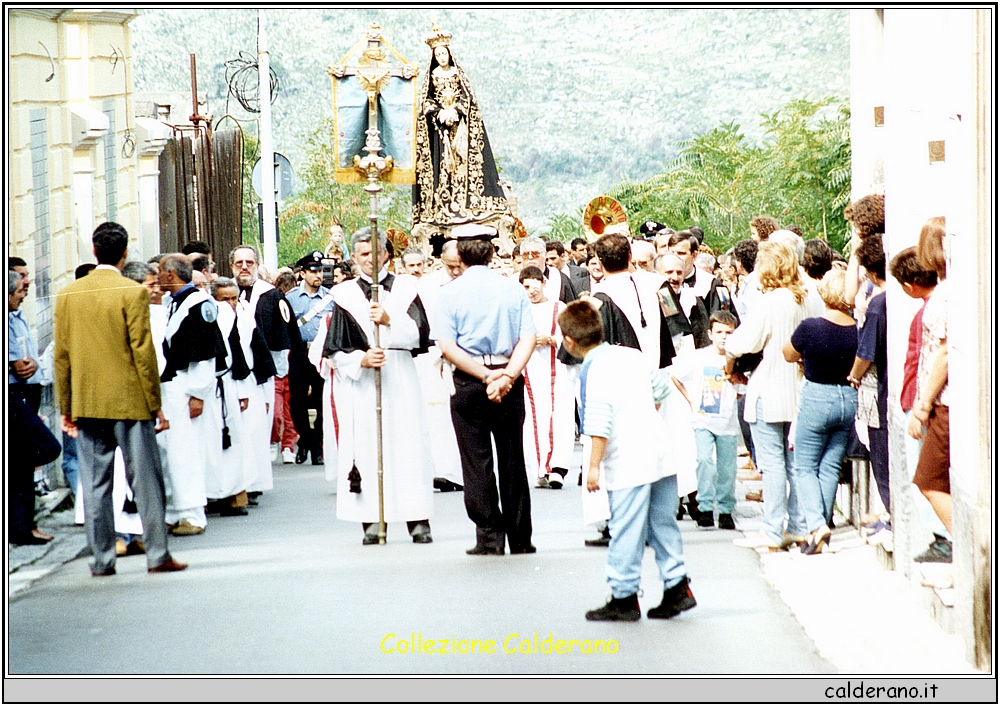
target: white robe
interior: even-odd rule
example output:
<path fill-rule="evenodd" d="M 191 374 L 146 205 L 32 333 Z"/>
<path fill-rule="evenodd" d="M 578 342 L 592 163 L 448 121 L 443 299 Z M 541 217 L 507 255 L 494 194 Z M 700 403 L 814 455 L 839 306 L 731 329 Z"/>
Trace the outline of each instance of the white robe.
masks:
<path fill-rule="evenodd" d="M 433 477 L 440 477 L 460 485 L 464 485 L 459 449 L 450 410 L 450 393 L 448 384 L 442 376 L 444 362 L 439 347 L 435 344 L 425 353 L 414 358 L 424 399 L 425 440 L 425 456 L 433 461 Z M 418 291 L 428 317 L 432 319 L 435 314 L 440 286 L 452 280 L 444 269 L 424 276 L 418 281 Z"/>
<path fill-rule="evenodd" d="M 391 292 L 383 292 L 379 301 L 390 317 L 390 326 L 380 326 L 380 345 L 385 350 L 386 362 L 382 369 L 384 508 L 386 523 L 430 519 L 433 507 L 431 464 L 425 462 L 423 451 L 423 406 L 417 373 L 410 350 L 419 345 L 419 331 L 407 310 L 416 295 L 416 277 L 397 274 Z M 376 523 L 379 519 L 374 369 L 361 367 L 364 351 L 339 352 L 332 355 L 339 423 L 337 515 L 341 520 Z M 352 316 L 373 345 L 374 339 L 373 324 L 370 319 L 369 302 L 354 280 L 333 287 L 334 301 Z M 361 474 L 361 493 L 350 493 L 348 477 L 353 465 Z"/>
<path fill-rule="evenodd" d="M 224 405 L 220 399 L 220 409 L 224 409 L 231 442 L 230 448 L 221 450 L 219 463 L 206 467 L 206 494 L 208 498 L 218 499 L 230 497 L 244 491 L 256 475 L 253 468 L 245 463 L 245 446 L 250 443 L 249 432 L 243 419 L 244 413 L 240 412 L 239 398 L 250 398 L 256 385 L 252 374 L 243 380 L 235 381 L 228 369 L 232 366 L 233 354 L 230 348 L 229 337 L 233 328 L 237 323 L 237 315 L 229 304 L 221 304 L 218 309 L 217 323 L 226 346 L 227 356 L 227 372 L 221 377 L 225 394 Z M 244 330 L 240 330 L 241 348 L 245 358 L 248 347 L 243 345 Z"/>
<path fill-rule="evenodd" d="M 252 472 L 252 478 L 246 490 L 250 492 L 260 492 L 273 489 L 273 472 L 270 442 L 274 413 L 274 378 L 272 377 L 247 392 L 250 396 L 248 408 L 242 417 L 251 442 L 245 446 L 246 455 L 245 463 Z M 257 279 L 253 284 L 249 300 L 240 299 L 237 309 L 242 329 L 256 328 L 256 310 L 260 296 L 274 287 L 265 281 Z M 280 371 L 279 358 L 284 361 L 284 365 L 287 375 L 287 351 L 272 351 L 276 366 Z M 249 351 L 249 333 L 245 340 L 248 365 L 253 365 L 253 358 Z"/>
<path fill-rule="evenodd" d="M 178 372 L 173 379 L 161 385 L 163 411 L 170 425 L 169 429 L 161 433 L 166 449 L 167 462 L 164 474 L 166 505 L 165 520 L 169 525 L 185 519 L 197 526 L 206 527 L 204 508 L 207 500 L 206 475 L 208 465 L 221 462 L 221 408 L 217 392 L 215 369 L 215 358 L 197 362 Z M 176 312 L 168 320 L 164 339 L 170 341 L 192 307 L 211 300 L 206 293 L 196 291 L 186 297 Z M 201 399 L 204 403 L 202 415 L 190 419 L 189 402 L 191 398 Z"/>
<path fill-rule="evenodd" d="M 552 472 L 553 468 L 568 469 L 572 458 L 574 439 L 574 391 L 565 365 L 556 358 L 558 342 L 556 346 L 536 347 L 524 370 L 525 421 L 523 431 L 524 460 L 529 483 L 533 485 L 535 480 Z M 550 336 L 560 343 L 562 336 L 556 319 L 566 306 L 556 299 L 537 304 L 531 304 L 536 330 L 541 335 Z"/>
<path fill-rule="evenodd" d="M 337 405 L 336 377 L 330 359 L 322 357 L 322 351 L 327 335 L 331 313 L 324 313 L 322 317 L 316 336 L 310 345 L 308 356 L 310 361 L 316 368 L 325 383 L 322 402 L 324 466 L 325 480 L 332 482 L 337 482 L 339 450 L 339 428 L 340 422 Z"/>
<path fill-rule="evenodd" d="M 638 276 L 621 273 L 605 276 L 595 288 L 594 293 L 605 292 L 623 312 L 633 328 L 645 358 L 654 368 L 659 366 L 660 312 L 656 289 L 663 281 L 658 277 L 649 277 L 647 272 Z M 682 395 L 671 393 L 661 406 L 659 412 L 667 425 L 673 450 L 669 456 L 671 468 L 677 476 L 678 496 L 683 496 L 697 489 L 695 448 L 693 431 L 687 421 L 689 413 Z M 603 487 L 596 493 L 588 494 L 584 486 L 584 507 L 585 521 L 589 523 L 609 519 L 606 492 Z M 589 447 L 585 445 L 583 466 L 585 470 L 589 461 Z M 644 318 L 647 325 L 642 327 L 641 322 Z"/>
<path fill-rule="evenodd" d="M 135 499 L 128 483 L 122 451 L 119 447 L 115 452 L 114 459 L 112 494 L 112 500 L 115 511 L 115 533 L 120 534 L 143 535 L 142 519 L 138 513 L 131 513 L 123 511 L 126 499 Z M 81 525 L 85 524 L 85 514 L 82 494 L 77 487 L 74 500 L 75 524 Z"/>

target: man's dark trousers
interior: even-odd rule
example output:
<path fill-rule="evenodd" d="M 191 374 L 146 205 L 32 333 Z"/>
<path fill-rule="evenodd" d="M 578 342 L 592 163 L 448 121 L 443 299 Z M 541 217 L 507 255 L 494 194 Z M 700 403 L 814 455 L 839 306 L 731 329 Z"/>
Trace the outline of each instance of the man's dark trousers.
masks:
<path fill-rule="evenodd" d="M 288 378 L 290 399 L 289 403 L 292 419 L 296 430 L 299 435 L 298 447 L 313 452 L 321 451 L 323 444 L 323 419 L 322 398 L 325 381 L 310 362 L 303 349 L 300 353 L 291 352 L 289 356 L 289 371 Z M 315 427 L 309 427 L 309 409 L 316 409 Z"/>
<path fill-rule="evenodd" d="M 523 550 L 531 545 L 530 495 L 523 454 L 523 428 L 525 416 L 523 378 L 519 377 L 508 394 L 498 403 L 488 400 L 483 382 L 456 369 L 454 374 L 455 394 L 451 399 L 452 417 L 458 442 L 463 472 L 465 505 L 469 516 L 477 526 L 477 545 L 503 549 L 505 534 L 512 552 Z M 499 467 L 495 476 L 490 434 L 495 442 Z M 499 503 L 496 480 L 498 475 L 500 492 Z"/>

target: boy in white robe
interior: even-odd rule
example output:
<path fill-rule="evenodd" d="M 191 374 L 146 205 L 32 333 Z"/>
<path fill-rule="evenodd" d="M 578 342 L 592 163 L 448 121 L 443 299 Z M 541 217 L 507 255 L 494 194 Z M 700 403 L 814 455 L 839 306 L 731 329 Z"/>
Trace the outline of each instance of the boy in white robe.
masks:
<path fill-rule="evenodd" d="M 538 268 L 531 266 L 522 269 L 519 278 L 527 293 L 536 327 L 536 347 L 523 372 L 525 387 L 524 457 L 528 481 L 536 487 L 558 489 L 563 486 L 572 456 L 574 440 L 574 414 L 571 382 L 564 363 L 557 359 L 557 351 L 562 339 L 557 320 L 558 316 L 566 307 L 561 301 L 548 299 L 544 293 L 545 276 Z"/>
<path fill-rule="evenodd" d="M 240 516 L 248 514 L 246 507 L 248 503 L 246 491 L 255 476 L 253 467 L 244 462 L 246 454 L 245 446 L 249 444 L 252 429 L 248 428 L 244 415 L 249 408 L 249 401 L 257 386 L 247 359 L 249 345 L 243 342 L 253 330 L 246 331 L 246 316 L 238 317 L 238 288 L 236 282 L 228 278 L 219 278 L 211 284 L 212 294 L 218 305 L 218 324 L 226 349 L 226 370 L 221 377 L 221 408 L 223 412 L 228 445 L 224 442 L 219 465 L 207 468 L 206 491 L 208 498 L 217 501 L 209 506 L 223 516 Z"/>

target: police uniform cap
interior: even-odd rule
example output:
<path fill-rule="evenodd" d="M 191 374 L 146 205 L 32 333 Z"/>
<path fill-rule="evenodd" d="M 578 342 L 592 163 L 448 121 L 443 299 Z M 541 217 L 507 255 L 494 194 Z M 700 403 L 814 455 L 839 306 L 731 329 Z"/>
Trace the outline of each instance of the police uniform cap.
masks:
<path fill-rule="evenodd" d="M 649 220 L 642 224 L 639 229 L 640 234 L 645 237 L 654 236 L 666 227 L 666 226 L 655 221 Z"/>
<path fill-rule="evenodd" d="M 324 255 L 319 250 L 315 250 L 300 258 L 295 264 L 295 269 L 300 270 L 322 270 Z"/>
<path fill-rule="evenodd" d="M 451 231 L 451 236 L 457 240 L 491 240 L 497 236 L 497 231 L 494 227 L 478 224 L 464 224 L 454 227 Z"/>

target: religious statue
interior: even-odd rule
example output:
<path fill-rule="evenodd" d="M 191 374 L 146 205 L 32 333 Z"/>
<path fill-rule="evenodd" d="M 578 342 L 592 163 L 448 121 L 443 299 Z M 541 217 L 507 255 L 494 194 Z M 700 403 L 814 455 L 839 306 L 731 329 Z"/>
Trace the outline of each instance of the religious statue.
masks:
<path fill-rule="evenodd" d="M 420 106 L 416 129 L 416 146 L 417 150 L 416 181 L 413 188 L 413 233 L 421 239 L 444 234 L 454 226 L 472 222 L 493 225 L 503 232 L 512 228 L 513 220 L 504 191 L 501 186 L 480 110 L 467 76 L 455 60 L 450 49 L 451 35 L 434 24 L 431 35 L 424 40 L 433 49 L 429 67 L 423 77 L 419 94 Z"/>

